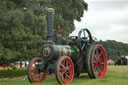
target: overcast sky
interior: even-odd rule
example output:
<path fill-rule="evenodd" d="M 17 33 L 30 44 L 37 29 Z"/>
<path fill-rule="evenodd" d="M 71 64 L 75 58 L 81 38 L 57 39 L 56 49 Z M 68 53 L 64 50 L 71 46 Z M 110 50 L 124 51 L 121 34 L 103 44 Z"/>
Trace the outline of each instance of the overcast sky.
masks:
<path fill-rule="evenodd" d="M 94 36 L 98 38 L 98 40 L 114 40 L 122 42 L 128 43 L 128 0 L 85 0 L 88 4 L 89 8 L 88 6 L 88 11 L 86 12 L 84 12 L 84 18 L 83 16 L 81 22 L 79 22 L 75 21 L 76 30 L 75 28 L 75 31 L 70 35 L 74 35 L 78 34 L 79 30 L 82 28 L 88 28 L 91 32 L 93 37 Z"/>

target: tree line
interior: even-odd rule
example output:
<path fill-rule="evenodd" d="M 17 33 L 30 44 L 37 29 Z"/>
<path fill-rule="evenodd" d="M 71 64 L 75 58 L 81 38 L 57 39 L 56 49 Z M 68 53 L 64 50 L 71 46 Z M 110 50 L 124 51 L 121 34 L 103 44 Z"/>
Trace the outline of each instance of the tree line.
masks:
<path fill-rule="evenodd" d="M 128 54 L 128 43 L 119 42 L 114 40 L 110 40 L 104 41 L 100 40 L 99 42 L 102 46 L 103 44 L 103 46 L 105 49 L 107 54 L 107 58 L 115 61 L 118 57 L 122 56 L 127 56 Z M 118 55 L 119 55 L 120 56 L 118 56 Z"/>

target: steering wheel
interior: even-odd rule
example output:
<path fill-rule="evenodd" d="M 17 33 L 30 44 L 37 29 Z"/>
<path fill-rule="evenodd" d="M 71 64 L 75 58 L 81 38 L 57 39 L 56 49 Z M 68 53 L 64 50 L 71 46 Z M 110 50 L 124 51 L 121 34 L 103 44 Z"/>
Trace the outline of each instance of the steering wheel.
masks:
<path fill-rule="evenodd" d="M 82 28 L 79 32 L 78 37 L 78 45 L 82 53 L 85 55 L 87 51 L 87 47 L 88 48 L 91 43 L 92 45 L 92 37 L 90 31 L 88 29 L 84 28 L 83 30 Z"/>

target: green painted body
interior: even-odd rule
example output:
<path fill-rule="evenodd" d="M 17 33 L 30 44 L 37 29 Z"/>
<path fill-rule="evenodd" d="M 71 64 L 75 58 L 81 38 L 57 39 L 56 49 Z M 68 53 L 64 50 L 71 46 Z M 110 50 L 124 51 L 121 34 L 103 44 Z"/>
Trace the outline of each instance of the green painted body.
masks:
<path fill-rule="evenodd" d="M 79 59 L 79 49 L 77 47 L 73 46 L 73 47 L 66 45 L 56 45 L 52 44 L 50 45 L 45 45 L 43 49 L 42 50 L 42 54 L 41 54 L 43 59 L 49 61 L 53 60 L 57 60 L 59 57 L 63 56 L 67 56 L 71 58 L 72 60 L 76 60 Z M 44 56 L 44 52 L 43 54 L 44 51 L 43 50 L 47 48 L 49 50 L 49 54 L 48 52 L 49 56 Z"/>

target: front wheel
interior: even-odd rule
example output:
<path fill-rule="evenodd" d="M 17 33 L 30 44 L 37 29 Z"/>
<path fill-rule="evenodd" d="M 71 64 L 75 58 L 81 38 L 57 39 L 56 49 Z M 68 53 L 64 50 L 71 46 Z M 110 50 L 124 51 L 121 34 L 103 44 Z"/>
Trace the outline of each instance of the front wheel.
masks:
<path fill-rule="evenodd" d="M 42 58 L 38 57 L 33 58 L 32 61 L 31 59 L 27 68 L 27 74 L 28 78 L 31 83 L 38 83 L 43 82 L 46 77 L 46 72 L 41 72 L 38 68 L 37 70 L 37 66 L 36 68 L 37 64 L 41 64 L 43 62 Z"/>
<path fill-rule="evenodd" d="M 56 63 L 55 73 L 57 81 L 60 83 L 65 84 L 69 83 L 73 80 L 74 74 L 74 66 L 72 61 L 69 57 L 65 56 L 63 56 L 59 58 Z"/>

